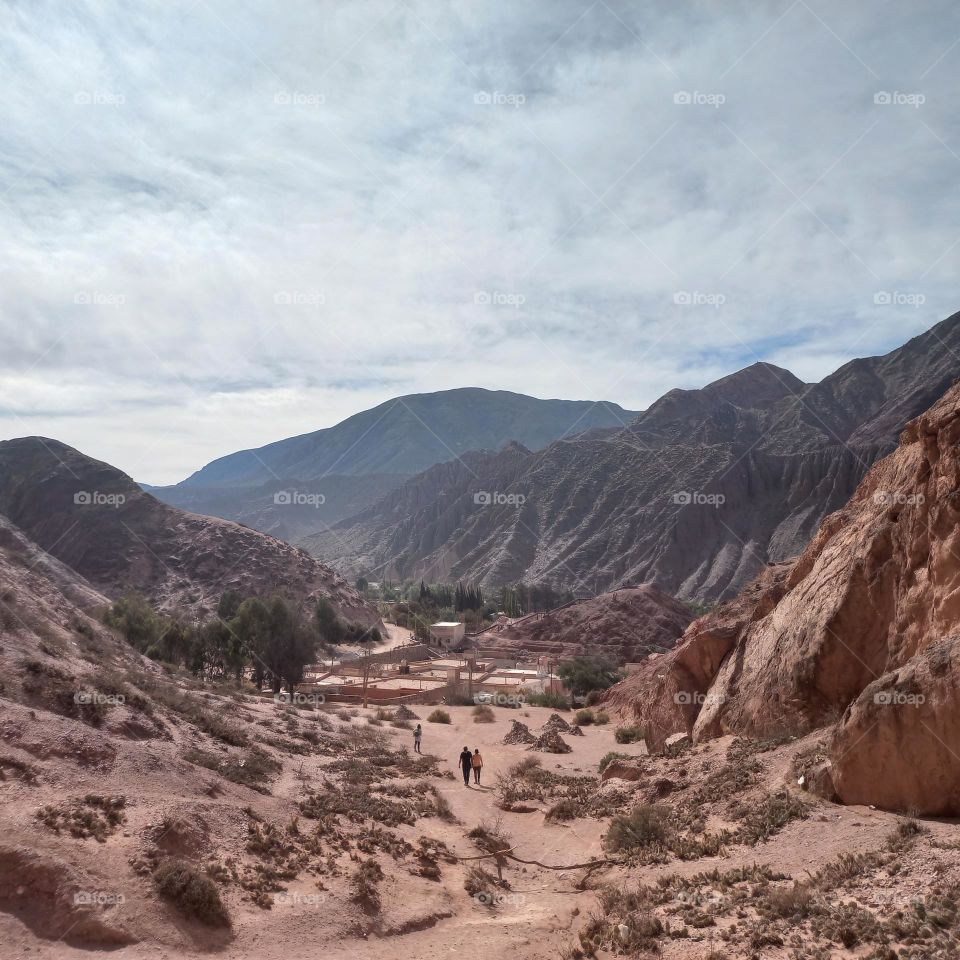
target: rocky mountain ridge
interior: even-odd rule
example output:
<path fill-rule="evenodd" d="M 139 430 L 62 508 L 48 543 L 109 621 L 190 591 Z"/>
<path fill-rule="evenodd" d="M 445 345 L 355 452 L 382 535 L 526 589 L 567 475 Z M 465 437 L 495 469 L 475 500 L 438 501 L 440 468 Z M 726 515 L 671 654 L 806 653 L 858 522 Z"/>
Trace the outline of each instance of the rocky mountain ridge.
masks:
<path fill-rule="evenodd" d="M 930 406 L 960 373 L 960 315 L 954 315 L 887 355 L 852 361 L 819 383 L 807 385 L 781 368 L 760 362 L 698 390 L 672 390 L 622 430 L 562 439 L 539 451 L 478 454 L 424 472 L 366 510 L 299 542 L 349 576 L 363 573 L 376 578 L 478 581 L 490 586 L 513 581 L 548 582 L 579 592 L 601 592 L 625 583 L 651 581 L 681 598 L 711 602 L 732 596 L 768 563 L 781 561 L 803 550 L 825 516 L 844 505 L 873 462 L 891 451 L 904 424 Z"/>

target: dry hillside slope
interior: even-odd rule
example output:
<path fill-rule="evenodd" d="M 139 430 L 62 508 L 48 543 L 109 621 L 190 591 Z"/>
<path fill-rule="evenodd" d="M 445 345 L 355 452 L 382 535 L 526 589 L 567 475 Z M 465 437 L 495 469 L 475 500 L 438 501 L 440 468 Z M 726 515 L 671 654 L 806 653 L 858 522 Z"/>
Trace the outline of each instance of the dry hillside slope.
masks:
<path fill-rule="evenodd" d="M 898 450 L 872 468 L 846 507 L 828 518 L 794 565 L 771 570 L 733 603 L 691 625 L 682 644 L 610 693 L 610 700 L 648 725 L 651 742 L 660 743 L 675 730 L 689 730 L 698 741 L 732 733 L 760 737 L 797 735 L 838 722 L 832 754 L 832 777 L 839 795 L 846 800 L 933 813 L 960 813 L 960 684 L 960 385 L 905 429 Z"/>
<path fill-rule="evenodd" d="M 38 545 L 77 572 L 111 599 L 135 589 L 163 609 L 178 609 L 201 617 L 213 611 L 225 590 L 233 589 L 245 594 L 279 594 L 300 602 L 326 595 L 346 620 L 367 624 L 378 622 L 378 615 L 341 576 L 303 552 L 279 540 L 228 521 L 196 516 L 166 505 L 141 490 L 128 476 L 57 441 L 37 437 L 0 442 L 0 511 Z"/>

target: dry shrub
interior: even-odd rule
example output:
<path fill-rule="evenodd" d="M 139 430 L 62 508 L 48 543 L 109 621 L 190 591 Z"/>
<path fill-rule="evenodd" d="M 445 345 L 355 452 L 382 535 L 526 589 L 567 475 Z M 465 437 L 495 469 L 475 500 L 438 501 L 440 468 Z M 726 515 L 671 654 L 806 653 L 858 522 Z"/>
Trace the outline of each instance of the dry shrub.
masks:
<path fill-rule="evenodd" d="M 450 715 L 447 711 L 440 708 L 437 708 L 430 713 L 427 718 L 427 722 L 448 724 L 452 723 Z"/>
<path fill-rule="evenodd" d="M 160 865 L 154 874 L 154 880 L 157 891 L 164 897 L 176 905 L 179 910 L 187 916 L 211 927 L 230 927 L 231 923 L 229 915 L 215 884 L 209 877 L 189 863 L 177 860 L 169 860 Z"/>
<path fill-rule="evenodd" d="M 482 704 L 474 707 L 472 714 L 474 723 L 491 723 L 495 721 L 495 714 L 491 707 L 487 705 Z"/>

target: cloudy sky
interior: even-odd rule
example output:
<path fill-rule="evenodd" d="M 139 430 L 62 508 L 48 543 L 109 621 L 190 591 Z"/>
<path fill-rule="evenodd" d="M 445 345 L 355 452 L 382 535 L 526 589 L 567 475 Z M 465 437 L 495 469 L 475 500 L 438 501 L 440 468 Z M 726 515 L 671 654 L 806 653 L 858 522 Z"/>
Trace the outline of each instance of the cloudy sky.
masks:
<path fill-rule="evenodd" d="M 621 0 L 286 0 L 3 1 L 0 20 L 0 436 L 55 436 L 148 482 L 175 482 L 218 455 L 321 427 L 396 395 L 470 385 L 576 399 L 608 399 L 639 410 L 672 386 L 696 387 L 759 358 L 815 381 L 853 356 L 884 352 L 958 309 L 955 280 L 960 249 L 960 9 L 954 2 L 870 3 L 817 0 L 682 3 Z"/>

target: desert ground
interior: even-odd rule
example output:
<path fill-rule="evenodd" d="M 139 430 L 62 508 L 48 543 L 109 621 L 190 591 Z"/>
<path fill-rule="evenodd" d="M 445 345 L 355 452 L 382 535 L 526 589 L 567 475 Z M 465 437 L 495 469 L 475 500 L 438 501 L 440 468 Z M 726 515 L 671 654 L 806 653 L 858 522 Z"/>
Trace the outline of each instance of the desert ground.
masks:
<path fill-rule="evenodd" d="M 503 955 L 532 960 L 584 956 L 581 934 L 593 922 L 595 956 L 648 955 L 655 942 L 617 932 L 624 903 L 606 893 L 664 881 L 667 898 L 657 906 L 656 951 L 666 960 L 817 957 L 955 956 L 926 951 L 901 955 L 871 953 L 871 941 L 841 945 L 857 936 L 823 925 L 804 933 L 772 894 L 829 871 L 814 887 L 833 900 L 840 892 L 859 909 L 885 916 L 959 883 L 956 852 L 960 831 L 954 822 L 926 821 L 915 829 L 907 819 L 867 808 L 840 807 L 805 794 L 796 785 L 797 757 L 816 757 L 817 739 L 757 745 L 727 737 L 661 757 L 649 757 L 643 744 L 616 744 L 614 723 L 561 734 L 572 752 L 553 755 L 502 742 L 517 719 L 536 734 L 554 713 L 545 707 L 495 708 L 493 722 L 475 722 L 472 707 L 448 707 L 451 724 L 425 722 L 433 707 L 413 706 L 424 727 L 423 761 L 416 761 L 409 721 L 379 719 L 375 708 L 299 710 L 257 698 L 206 693 L 206 709 L 241 728 L 280 764 L 248 787 L 238 766 L 217 766 L 237 751 L 200 733 L 194 723 L 163 714 L 163 734 L 131 740 L 5 702 L 0 723 L 8 754 L 31 755 L 28 777 L 4 767 L 2 834 L 17 841 L 3 848 L 0 927 L 3 958 L 78 960 L 107 949 L 118 960 L 213 955 L 225 958 L 476 958 Z M 593 869 L 576 865 L 607 860 L 603 839 L 612 815 L 652 801 L 686 811 L 682 834 L 693 844 L 616 855 Z M 186 862 L 213 877 L 230 918 L 229 927 L 197 921 L 158 893 L 153 872 L 167 859 Z M 97 836 L 76 836 L 57 815 L 90 794 L 116 796 L 121 790 L 123 818 Z M 502 885 L 468 893 L 468 873 L 493 835 L 525 863 L 507 860 Z M 515 766 L 533 757 L 540 797 L 503 804 L 503 784 L 528 783 Z M 462 747 L 479 748 L 485 760 L 481 785 L 465 787 L 456 762 Z M 600 759 L 613 750 L 626 756 L 624 778 L 598 779 Z M 798 805 L 787 817 L 769 817 L 767 800 L 785 789 Z M 753 826 L 718 847 L 697 842 L 737 823 Z M 356 877 L 372 859 L 374 894 L 365 897 Z M 569 820 L 550 813 L 559 798 L 576 796 Z M 842 853 L 854 858 L 839 880 L 829 870 Z M 98 899 L 96 907 L 76 906 L 77 893 Z M 334 815 L 323 814 L 332 799 L 341 804 Z M 386 799 L 382 807 L 366 806 L 375 795 Z M 637 928 L 636 910 L 623 929 Z"/>

